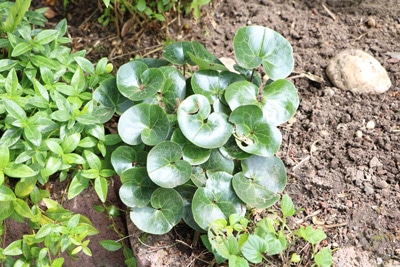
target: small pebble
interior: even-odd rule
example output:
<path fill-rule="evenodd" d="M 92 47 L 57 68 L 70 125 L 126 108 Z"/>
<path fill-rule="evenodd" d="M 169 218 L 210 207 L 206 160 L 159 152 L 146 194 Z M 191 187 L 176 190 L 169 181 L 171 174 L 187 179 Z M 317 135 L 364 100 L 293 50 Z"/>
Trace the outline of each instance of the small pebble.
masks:
<path fill-rule="evenodd" d="M 368 121 L 366 125 L 366 128 L 369 129 L 374 129 L 375 127 L 375 122 L 371 120 L 372 121 Z"/>
<path fill-rule="evenodd" d="M 356 130 L 355 136 L 358 138 L 362 138 L 363 134 L 362 131 L 358 130 L 357 132 Z"/>
<path fill-rule="evenodd" d="M 383 261 L 383 259 L 379 257 L 376 259 L 378 265 L 382 265 Z"/>
<path fill-rule="evenodd" d="M 373 188 L 370 184 L 366 183 L 364 187 L 364 190 L 367 195 L 371 195 L 374 194 L 374 190 Z"/>

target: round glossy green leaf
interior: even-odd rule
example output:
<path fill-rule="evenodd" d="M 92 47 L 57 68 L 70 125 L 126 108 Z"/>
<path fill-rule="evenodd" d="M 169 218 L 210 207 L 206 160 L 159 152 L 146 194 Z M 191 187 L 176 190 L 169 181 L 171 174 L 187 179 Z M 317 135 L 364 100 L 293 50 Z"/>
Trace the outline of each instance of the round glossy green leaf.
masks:
<path fill-rule="evenodd" d="M 193 198 L 192 207 L 193 215 L 196 222 L 199 226 L 205 230 L 207 229 L 210 223 L 217 219 L 222 218 L 227 219 L 231 214 L 236 213 L 241 214 L 243 208 L 240 201 L 232 189 L 231 184 L 232 177 L 229 173 L 222 172 L 209 173 L 205 187 L 197 189 L 197 190 Z"/>
<path fill-rule="evenodd" d="M 184 206 L 183 200 L 179 193 L 175 189 L 157 188 L 152 195 L 150 205 L 140 208 L 133 208 L 130 213 L 130 217 L 133 223 L 142 231 L 152 234 L 164 234 L 168 232 L 182 219 Z"/>
<path fill-rule="evenodd" d="M 251 206 L 257 208 L 266 208 L 276 203 L 279 199 L 278 193 L 282 191 L 285 187 L 287 179 L 286 170 L 282 161 L 278 158 L 273 156 L 269 157 L 252 156 L 242 162 L 242 172 L 236 174 L 233 178 L 232 184 L 236 193 L 242 201 Z"/>
<path fill-rule="evenodd" d="M 182 151 L 181 147 L 177 144 L 170 141 L 166 141 L 159 144 L 152 148 L 148 155 L 147 162 L 147 168 L 149 176 L 153 182 L 162 187 L 167 188 L 173 188 L 177 186 L 186 183 L 190 179 L 191 171 L 191 165 L 186 161 L 182 160 Z"/>
<path fill-rule="evenodd" d="M 277 80 L 266 86 L 264 88 L 262 100 L 262 108 L 264 117 L 269 124 L 274 125 L 278 125 L 283 123 L 289 120 L 295 113 L 299 105 L 299 100 L 298 93 L 294 85 L 290 81 L 282 79 L 283 80 Z"/>
<path fill-rule="evenodd" d="M 234 135 L 239 148 L 248 153 L 266 157 L 273 156 L 279 149 L 282 139 L 281 133 L 277 127 L 268 125 L 263 118 L 263 113 L 259 107 L 254 105 L 248 105 L 246 106 L 241 106 L 235 109 L 231 114 L 229 119 L 235 126 L 235 131 Z"/>
<path fill-rule="evenodd" d="M 289 42 L 282 36 L 273 30 L 266 27 L 258 26 L 248 26 L 239 29 L 234 38 L 234 50 L 237 61 L 239 65 L 249 69 L 256 68 L 262 64 L 266 73 L 273 80 L 275 80 L 287 77 L 291 72 L 294 65 L 293 50 Z"/>
<path fill-rule="evenodd" d="M 120 188 L 119 193 L 121 200 L 126 206 L 131 207 L 144 207 L 150 202 L 152 194 L 157 187 L 157 185 L 152 182 L 147 173 L 147 169 L 143 167 L 141 168 L 135 168 L 124 171 L 120 179 L 128 182 L 124 182 Z"/>
<path fill-rule="evenodd" d="M 226 157 L 218 150 L 213 150 L 208 161 L 200 166 L 208 172 L 216 172 L 220 171 L 232 174 L 234 169 L 234 161 L 231 159 Z"/>
<path fill-rule="evenodd" d="M 146 64 L 142 62 L 138 61 L 132 61 L 121 66 L 117 73 L 117 86 L 120 92 L 126 97 L 134 101 L 138 101 L 143 100 L 152 96 L 162 87 L 164 77 L 161 71 L 157 69 L 153 68 L 148 68 Z"/>
<path fill-rule="evenodd" d="M 201 70 L 194 73 L 191 80 L 192 90 L 197 94 L 201 94 L 207 97 L 210 103 L 214 103 L 214 101 L 218 99 L 222 99 L 224 92 L 228 85 L 236 81 L 244 80 L 244 77 L 232 72 L 226 71 L 219 72 L 214 70 Z"/>
<path fill-rule="evenodd" d="M 148 145 L 155 145 L 165 140 L 169 134 L 170 124 L 168 118 L 162 108 L 157 105 L 152 105 L 145 103 L 141 103 L 130 108 L 121 115 L 118 125 L 118 131 L 123 141 L 128 144 L 133 145 L 137 145 L 143 142 Z"/>
<path fill-rule="evenodd" d="M 206 97 L 202 95 L 196 94 L 185 99 L 180 105 L 177 113 L 179 126 L 182 132 L 188 140 L 189 140 L 194 144 L 200 147 L 209 149 L 214 148 L 218 148 L 224 145 L 231 136 L 233 129 L 232 125 L 228 122 L 227 117 L 224 113 L 219 113 L 217 112 L 211 113 L 211 108 L 210 103 Z"/>
<path fill-rule="evenodd" d="M 106 107 L 111 108 L 115 111 L 116 110 L 122 105 L 126 102 L 128 102 L 133 103 L 121 94 L 118 90 L 116 82 L 116 78 L 109 78 L 101 83 L 98 89 L 95 90 L 93 94 L 93 99 L 97 102 Z"/>
<path fill-rule="evenodd" d="M 181 72 L 175 68 L 168 66 L 159 68 L 164 76 L 164 83 L 160 90 L 151 98 L 145 100 L 145 102 L 153 104 L 157 104 L 161 106 L 165 110 L 167 114 L 171 114 L 175 113 L 177 108 L 180 101 L 184 99 L 186 94 L 186 81 Z"/>
<path fill-rule="evenodd" d="M 191 62 L 190 57 L 188 53 L 192 51 L 192 46 L 191 42 L 186 41 L 184 42 L 179 42 L 173 43 L 164 48 L 163 57 L 170 62 L 174 64 L 179 65 L 189 64 L 194 65 L 192 61 Z"/>
<path fill-rule="evenodd" d="M 236 82 L 228 86 L 226 90 L 225 97 L 231 109 L 233 110 L 240 106 L 249 105 L 257 105 L 262 109 L 264 118 L 267 123 L 275 126 L 283 123 L 289 120 L 293 116 L 299 105 L 299 100 L 297 90 L 291 82 L 287 80 L 277 80 L 264 87 L 263 92 L 260 96 L 257 86 L 247 81 L 242 81 Z"/>
<path fill-rule="evenodd" d="M 206 162 L 209 158 L 211 154 L 211 150 L 202 148 L 194 145 L 184 136 L 179 128 L 177 128 L 173 133 L 170 140 L 178 144 L 182 147 L 183 151 L 183 159 L 188 162 L 192 165 L 198 165 Z"/>
<path fill-rule="evenodd" d="M 133 167 L 137 155 L 135 150 L 131 147 L 127 146 L 119 146 L 112 152 L 111 157 L 111 163 L 113 167 L 117 174 L 121 176 L 124 171 Z"/>

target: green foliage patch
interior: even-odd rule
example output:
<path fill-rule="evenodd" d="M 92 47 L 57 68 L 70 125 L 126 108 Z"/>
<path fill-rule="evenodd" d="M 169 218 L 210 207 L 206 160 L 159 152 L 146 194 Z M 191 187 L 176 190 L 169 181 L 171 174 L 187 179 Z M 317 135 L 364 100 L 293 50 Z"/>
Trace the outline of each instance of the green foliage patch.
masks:
<path fill-rule="evenodd" d="M 121 66 L 115 77 L 105 81 L 101 87 L 95 91 L 94 96 L 100 107 L 109 108 L 119 114 L 118 132 L 123 142 L 122 149 L 116 149 L 111 156 L 111 162 L 123 182 L 120 194 L 121 199 L 131 210 L 130 218 L 143 231 L 155 234 L 162 234 L 167 232 L 182 219 L 194 228 L 207 230 L 211 222 L 219 218 L 227 218 L 234 213 L 243 214 L 247 207 L 265 208 L 275 204 L 286 185 L 286 172 L 282 161 L 275 156 L 283 139 L 277 126 L 292 118 L 299 104 L 297 91 L 293 84 L 285 78 L 293 68 L 292 47 L 281 35 L 265 27 L 253 26 L 239 29 L 233 43 L 240 72 L 231 72 L 216 57 L 196 41 L 174 43 L 166 47 L 163 54 L 164 59 L 144 59 L 134 60 Z M 262 64 L 268 64 L 268 73 L 275 78 L 263 84 L 253 70 Z M 263 36 L 255 42 L 250 38 L 254 35 Z M 108 96 L 118 100 L 110 101 Z"/>

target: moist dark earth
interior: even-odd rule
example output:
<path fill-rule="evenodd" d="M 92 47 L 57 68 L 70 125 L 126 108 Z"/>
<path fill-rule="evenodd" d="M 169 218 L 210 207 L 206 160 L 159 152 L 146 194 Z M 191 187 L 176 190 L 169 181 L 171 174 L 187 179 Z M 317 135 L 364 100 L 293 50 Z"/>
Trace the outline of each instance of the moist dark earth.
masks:
<path fill-rule="evenodd" d="M 324 229 L 328 237 L 323 245 L 334 249 L 334 266 L 400 266 L 400 55 L 400 28 L 400 0 L 248 0 L 213 1 L 212 5 L 203 8 L 201 19 L 179 16 L 179 20 L 171 20 L 167 27 L 157 22 L 147 23 L 143 18 L 117 12 L 118 20 L 103 27 L 97 20 L 102 14 L 102 7 L 95 1 L 69 1 L 66 11 L 62 7 L 62 1 L 33 1 L 33 7 L 50 7 L 48 27 L 53 27 L 62 18 L 67 18 L 73 48 L 77 50 L 85 49 L 89 58 L 94 61 L 107 56 L 116 69 L 122 64 L 137 56 L 146 57 L 159 57 L 166 40 L 197 40 L 218 57 L 234 58 L 232 43 L 236 30 L 244 25 L 260 25 L 272 28 L 284 36 L 293 46 L 295 61 L 294 71 L 289 78 L 297 87 L 301 101 L 299 109 L 292 120 L 281 128 L 283 135 L 283 144 L 278 155 L 286 164 L 288 175 L 288 184 L 285 190 L 292 198 L 297 208 L 305 208 L 293 219 L 292 226 L 311 225 Z M 162 236 L 148 236 L 144 245 L 137 240 L 144 235 L 135 230 L 124 215 L 115 220 L 118 229 L 126 236 L 130 236 L 130 243 L 138 256 L 138 266 L 215 266 L 209 253 L 196 241 L 197 236 L 183 225 L 176 227 L 170 234 Z M 388 72 L 393 86 L 386 92 L 379 95 L 354 94 L 334 87 L 325 74 L 325 69 L 332 58 L 346 47 L 360 49 L 375 57 Z M 124 266 L 122 252 L 107 252 L 97 245 L 100 239 L 120 239 L 108 226 L 111 222 L 103 215 L 88 214 L 102 234 L 92 239 L 93 258 L 82 257 L 82 261 L 73 263 L 65 266 Z M 76 212 L 86 214 L 91 205 L 99 203 L 94 193 L 90 190 L 80 199 L 72 200 L 68 206 Z M 108 204 L 120 205 L 117 197 L 118 193 L 111 192 Z M 312 266 L 306 256 L 296 266 Z M 113 184 L 114 191 L 118 192 L 118 176 Z M 298 254 L 308 250 L 298 246 Z M 277 262 L 274 266 L 283 266 Z"/>

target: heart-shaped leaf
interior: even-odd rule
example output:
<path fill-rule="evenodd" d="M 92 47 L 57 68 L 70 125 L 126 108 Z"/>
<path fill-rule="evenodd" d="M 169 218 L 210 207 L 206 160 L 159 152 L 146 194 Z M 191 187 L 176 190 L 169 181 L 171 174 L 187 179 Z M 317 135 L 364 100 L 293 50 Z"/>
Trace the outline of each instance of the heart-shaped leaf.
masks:
<path fill-rule="evenodd" d="M 234 135 L 238 146 L 244 151 L 248 153 L 266 157 L 273 156 L 278 150 L 282 141 L 281 134 L 277 127 L 268 125 L 263 118 L 263 113 L 259 107 L 254 105 L 249 105 L 245 106 L 241 106 L 235 109 L 231 114 L 229 119 L 235 126 L 235 130 Z"/>
<path fill-rule="evenodd" d="M 228 85 L 236 81 L 244 80 L 244 77 L 232 72 L 226 71 L 219 72 L 214 70 L 202 70 L 194 73 L 191 79 L 191 83 L 193 91 L 197 94 L 201 94 L 207 97 L 211 104 L 215 102 L 214 101 L 218 99 L 222 99 L 224 92 Z"/>
<path fill-rule="evenodd" d="M 93 94 L 93 99 L 98 102 L 102 105 L 106 107 L 111 108 L 115 111 L 117 111 L 120 115 L 123 108 L 120 108 L 128 104 L 132 105 L 132 101 L 123 96 L 118 90 L 115 78 L 110 78 L 102 82 L 98 89 L 95 90 Z"/>
<path fill-rule="evenodd" d="M 182 219 L 184 203 L 182 197 L 175 189 L 159 188 L 153 192 L 150 205 L 140 208 L 133 208 L 130 213 L 130 217 L 133 223 L 141 230 L 151 234 L 164 234 L 168 232 Z"/>
<path fill-rule="evenodd" d="M 256 235 L 249 235 L 248 239 L 246 241 L 241 248 L 244 257 L 249 261 L 253 263 L 261 263 L 263 259 L 263 258 L 262 254 L 266 251 L 267 247 L 266 241 L 260 237 Z"/>
<path fill-rule="evenodd" d="M 227 117 L 224 113 L 215 112 L 211 114 L 211 108 L 210 103 L 206 97 L 202 95 L 196 94 L 185 99 L 180 105 L 177 112 L 180 129 L 187 139 L 197 146 L 209 149 L 214 148 L 218 148 L 224 145 L 230 137 L 233 129 L 232 125 L 228 122 Z"/>
<path fill-rule="evenodd" d="M 148 155 L 147 162 L 147 168 L 149 176 L 153 182 L 162 187 L 167 188 L 173 188 L 177 186 L 186 183 L 190 179 L 191 171 L 191 165 L 186 161 L 182 160 L 182 151 L 181 147 L 177 144 L 173 142 L 169 141 L 164 142 L 160 143 L 151 149 Z"/>
<path fill-rule="evenodd" d="M 148 145 L 155 145 L 165 140 L 169 133 L 170 126 L 168 118 L 164 111 L 158 106 L 145 103 L 141 103 L 130 108 L 121 115 L 118 125 L 118 130 L 122 140 L 126 143 L 132 145 L 137 145 L 142 142 Z"/>
<path fill-rule="evenodd" d="M 133 167 L 136 160 L 137 153 L 136 152 L 132 147 L 126 146 L 119 146 L 112 152 L 111 157 L 111 162 L 113 167 L 117 174 L 121 176 L 124 171 Z"/>
<path fill-rule="evenodd" d="M 248 26 L 239 29 L 234 38 L 234 50 L 237 61 L 239 65 L 249 69 L 256 68 L 262 64 L 266 73 L 273 80 L 275 80 L 287 77 L 291 72 L 294 65 L 293 50 L 289 42 L 282 36 L 273 30 L 266 27 L 258 26 Z"/>
<path fill-rule="evenodd" d="M 138 61 L 132 61 L 121 66 L 117 73 L 117 86 L 120 92 L 126 97 L 134 101 L 140 101 L 155 95 L 157 91 L 161 90 L 163 83 L 164 77 L 162 73 L 159 69 L 153 68 L 148 68 L 146 64 L 142 62 Z"/>
<path fill-rule="evenodd" d="M 206 162 L 209 158 L 211 154 L 211 150 L 202 148 L 194 145 L 184 136 L 179 128 L 177 128 L 173 133 L 170 140 L 180 145 L 183 149 L 183 159 L 188 162 L 192 165 L 199 165 Z"/>
<path fill-rule="evenodd" d="M 193 215 L 196 222 L 199 226 L 205 230 L 207 229 L 210 223 L 219 218 L 228 218 L 230 214 L 236 213 L 241 214 L 243 208 L 240 201 L 232 189 L 231 183 L 232 177 L 230 174 L 223 172 L 215 172 L 209 174 L 205 187 L 197 189 L 197 190 L 193 198 L 192 207 Z"/>
<path fill-rule="evenodd" d="M 251 206 L 257 208 L 266 208 L 276 203 L 279 199 L 278 193 L 282 191 L 285 187 L 287 179 L 285 166 L 279 158 L 273 156 L 269 157 L 252 156 L 242 162 L 242 172 L 237 173 L 233 178 L 232 184 L 236 193 L 242 201 Z"/>
<path fill-rule="evenodd" d="M 123 172 L 121 176 L 121 180 L 125 181 L 120 188 L 119 193 L 121 200 L 126 206 L 134 208 L 135 207 L 144 207 L 150 202 L 152 194 L 157 187 L 157 185 L 152 182 L 147 173 L 146 168 L 142 167 L 138 168 L 129 169 Z"/>
<path fill-rule="evenodd" d="M 159 68 L 164 76 L 164 83 L 160 90 L 151 98 L 145 100 L 145 102 L 153 104 L 157 104 L 161 106 L 165 110 L 167 114 L 172 114 L 176 112 L 177 107 L 181 100 L 185 99 L 186 91 L 186 81 L 181 72 L 176 69 L 172 67 L 167 66 Z"/>
<path fill-rule="evenodd" d="M 173 43 L 165 47 L 164 51 L 162 55 L 165 59 L 174 64 L 178 65 L 182 65 L 187 64 L 194 65 L 194 64 L 191 60 L 189 55 L 188 52 L 193 52 L 191 42 L 186 41 L 184 42 L 179 42 Z"/>
<path fill-rule="evenodd" d="M 233 110 L 240 106 L 247 105 L 257 105 L 262 109 L 264 118 L 268 124 L 277 126 L 289 120 L 293 116 L 299 105 L 299 100 L 296 88 L 294 86 L 289 80 L 277 80 L 265 86 L 261 95 L 256 85 L 246 81 L 240 81 L 233 83 L 226 88 L 225 98 L 228 103 L 230 108 Z"/>

